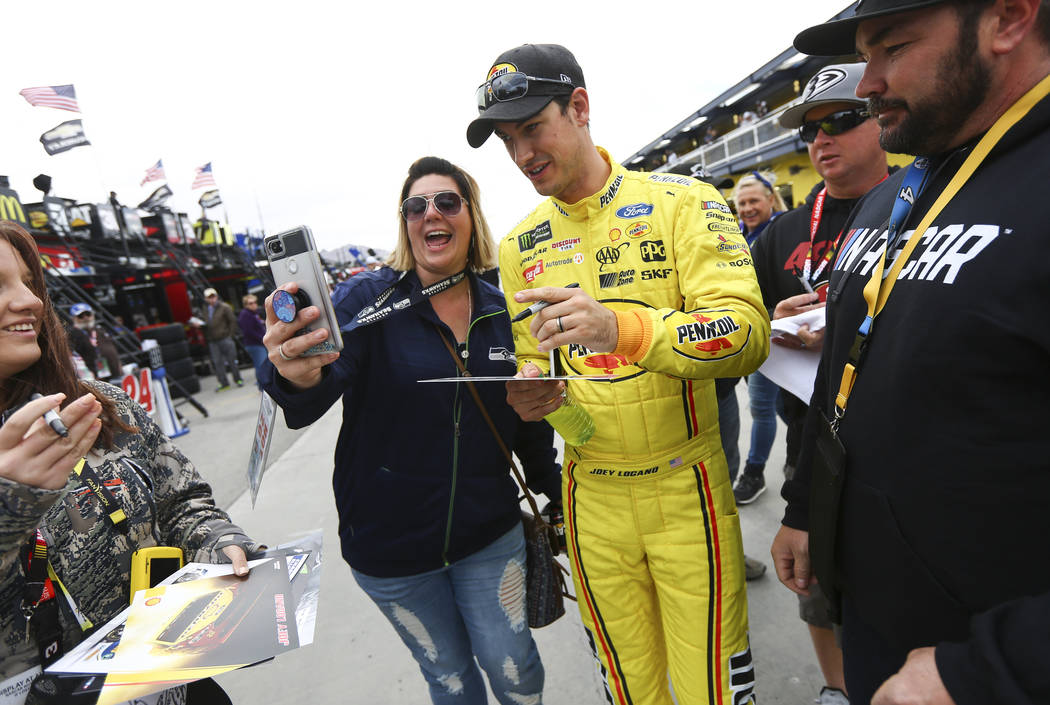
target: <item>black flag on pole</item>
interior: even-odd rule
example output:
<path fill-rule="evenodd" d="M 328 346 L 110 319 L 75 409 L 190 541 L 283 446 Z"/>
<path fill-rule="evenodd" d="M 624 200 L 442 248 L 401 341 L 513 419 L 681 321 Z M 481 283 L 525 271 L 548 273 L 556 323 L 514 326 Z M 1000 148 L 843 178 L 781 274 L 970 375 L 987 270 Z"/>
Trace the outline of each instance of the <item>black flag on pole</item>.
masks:
<path fill-rule="evenodd" d="M 159 187 L 137 207 L 141 209 L 152 211 L 157 208 L 162 207 L 165 200 L 174 194 L 166 183 Z"/>
<path fill-rule="evenodd" d="M 49 155 L 53 155 L 64 152 L 79 146 L 91 144 L 85 136 L 81 120 L 77 119 L 63 122 L 40 136 L 40 141 Z"/>
<path fill-rule="evenodd" d="M 222 204 L 222 201 L 218 189 L 213 189 L 202 194 L 199 200 L 201 207 L 206 209 L 218 206 Z"/>

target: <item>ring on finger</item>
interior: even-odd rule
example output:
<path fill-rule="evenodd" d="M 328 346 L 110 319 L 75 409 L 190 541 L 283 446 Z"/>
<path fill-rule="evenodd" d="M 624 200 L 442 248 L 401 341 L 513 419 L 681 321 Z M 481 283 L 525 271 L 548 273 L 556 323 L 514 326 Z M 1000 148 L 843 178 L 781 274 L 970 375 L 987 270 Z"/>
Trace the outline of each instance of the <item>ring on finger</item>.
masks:
<path fill-rule="evenodd" d="M 558 316 L 556 320 L 559 331 L 560 332 L 564 334 L 565 330 L 562 323 L 562 317 Z"/>
<path fill-rule="evenodd" d="M 281 358 L 286 361 L 291 361 L 295 359 L 295 358 L 287 356 L 283 350 L 283 343 L 277 346 L 277 350 Z"/>

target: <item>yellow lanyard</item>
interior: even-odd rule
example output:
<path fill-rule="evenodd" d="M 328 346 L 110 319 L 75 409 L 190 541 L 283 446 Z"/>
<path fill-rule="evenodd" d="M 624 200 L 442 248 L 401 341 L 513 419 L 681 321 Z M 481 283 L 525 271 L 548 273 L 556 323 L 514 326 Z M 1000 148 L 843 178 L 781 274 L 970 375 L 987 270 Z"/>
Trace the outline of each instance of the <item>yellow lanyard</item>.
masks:
<path fill-rule="evenodd" d="M 928 227 L 944 208 L 966 183 L 1001 138 L 1039 102 L 1050 93 L 1050 75 L 1048 75 L 1010 107 L 1008 111 L 998 119 L 978 143 L 924 217 L 892 266 L 887 276 L 883 278 L 888 242 L 879 258 L 863 291 L 864 298 L 868 305 L 867 316 L 873 320 L 883 309 L 902 269 Z M 836 416 L 839 420 L 845 412 L 848 399 L 858 375 L 856 364 L 852 361 L 845 364 L 836 401 Z M 853 350 L 859 349 L 856 343 Z"/>

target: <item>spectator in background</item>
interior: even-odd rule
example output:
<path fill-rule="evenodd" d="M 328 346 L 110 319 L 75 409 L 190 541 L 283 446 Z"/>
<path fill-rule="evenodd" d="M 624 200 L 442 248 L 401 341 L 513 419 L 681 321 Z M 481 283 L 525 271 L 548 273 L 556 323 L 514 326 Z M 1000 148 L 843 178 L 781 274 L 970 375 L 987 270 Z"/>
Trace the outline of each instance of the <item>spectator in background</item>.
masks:
<path fill-rule="evenodd" d="M 807 83 L 800 101 L 780 115 L 781 127 L 798 130 L 815 171 L 822 177 L 803 204 L 783 215 L 768 227 L 751 250 L 765 305 L 773 318 L 783 318 L 822 306 L 844 223 L 859 199 L 888 176 L 886 154 L 878 144 L 879 128 L 866 112 L 866 101 L 856 98 L 855 91 L 864 70 L 864 64 L 842 64 L 825 67 Z M 842 664 L 842 654 L 833 632 L 832 609 L 818 585 L 812 585 L 809 595 L 798 595 L 800 616 L 807 624 L 825 681 L 817 701 L 822 705 L 844 705 L 847 701 Z M 787 420 L 787 459 L 785 469 L 787 480 L 796 464 L 808 399 L 802 400 L 784 389 L 780 395 Z M 797 335 L 774 336 L 772 343 L 786 347 L 811 350 L 813 367 L 819 359 L 825 330 L 811 331 L 804 324 Z M 818 293 L 807 293 L 801 281 Z"/>
<path fill-rule="evenodd" d="M 265 333 L 265 325 L 261 317 L 257 297 L 252 294 L 246 294 L 242 299 L 243 308 L 238 314 L 238 322 L 242 335 L 244 346 L 252 359 L 255 372 L 257 386 L 261 391 L 260 370 L 267 357 L 267 352 L 262 340 Z"/>
<path fill-rule="evenodd" d="M 75 351 L 79 353 L 95 376 L 100 380 L 113 381 L 118 385 L 122 375 L 122 367 L 115 343 L 102 328 L 97 326 L 93 309 L 87 303 L 79 302 L 70 307 L 70 313 L 73 318 L 74 330 L 70 335 Z"/>
<path fill-rule="evenodd" d="M 243 386 L 237 363 L 237 352 L 233 336 L 237 329 L 237 320 L 230 306 L 219 299 L 216 289 L 210 287 L 204 291 L 206 305 L 206 336 L 208 343 L 209 352 L 218 382 L 217 393 L 229 389 L 225 365 L 229 365 L 234 381 L 238 387 Z"/>
<path fill-rule="evenodd" d="M 734 493 L 738 505 L 748 504 L 756 500 L 765 490 L 764 467 L 770 453 L 776 436 L 779 387 L 757 371 L 748 377 L 748 388 L 752 420 L 751 443 L 744 470 L 737 478 Z M 753 247 L 756 240 L 766 227 L 787 209 L 783 199 L 773 186 L 775 174 L 754 171 L 740 178 L 733 192 L 733 199 L 740 221 L 740 225 L 749 246 Z M 733 396 L 724 399 L 724 403 L 735 403 L 737 399 Z"/>

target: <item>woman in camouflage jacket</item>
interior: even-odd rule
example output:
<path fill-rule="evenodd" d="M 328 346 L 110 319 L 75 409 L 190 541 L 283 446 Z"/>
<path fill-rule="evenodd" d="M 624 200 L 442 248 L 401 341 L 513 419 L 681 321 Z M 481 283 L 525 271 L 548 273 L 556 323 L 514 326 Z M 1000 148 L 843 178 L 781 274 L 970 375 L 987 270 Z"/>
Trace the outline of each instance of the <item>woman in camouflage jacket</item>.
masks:
<path fill-rule="evenodd" d="M 98 382 L 77 382 L 65 334 L 47 294 L 39 254 L 30 236 L 19 225 L 0 221 L 0 409 L 7 411 L 0 433 L 0 702 L 21 702 L 13 692 L 24 692 L 40 669 L 39 647 L 47 619 L 33 619 L 41 611 L 26 604 L 25 545 L 45 540 L 48 560 L 62 585 L 56 585 L 60 651 L 66 651 L 129 605 L 131 555 L 138 549 L 159 545 L 181 547 L 186 561 L 233 562 L 236 573 L 247 575 L 246 552 L 258 548 L 214 503 L 208 483 L 140 407 L 117 388 Z M 114 523 L 84 478 L 73 470 L 83 458 L 127 518 Z M 64 438 L 41 418 L 49 409 L 55 409 L 69 433 Z M 184 687 L 164 692 L 157 703 L 185 703 Z M 46 396 L 31 400 L 34 391 Z"/>

